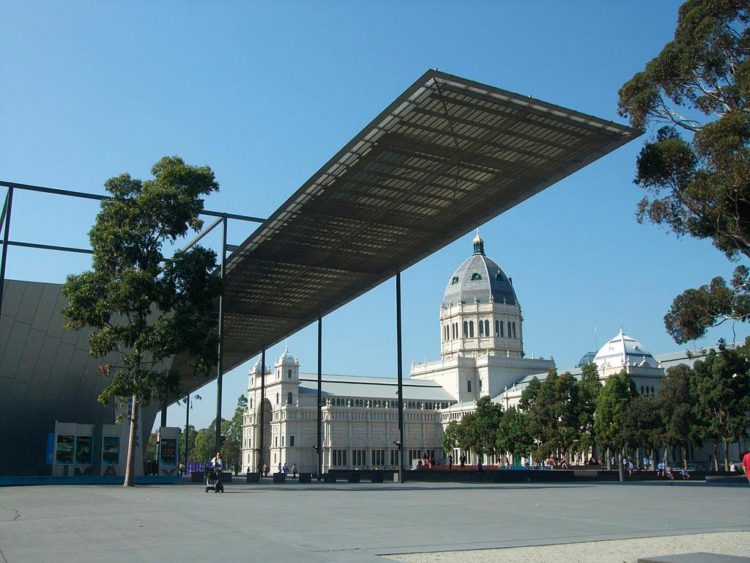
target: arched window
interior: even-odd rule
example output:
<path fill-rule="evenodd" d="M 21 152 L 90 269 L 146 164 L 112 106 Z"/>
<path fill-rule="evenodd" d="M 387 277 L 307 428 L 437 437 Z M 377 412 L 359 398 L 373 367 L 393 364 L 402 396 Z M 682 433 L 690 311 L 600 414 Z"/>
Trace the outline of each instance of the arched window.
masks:
<path fill-rule="evenodd" d="M 293 394 L 292 392 L 288 392 L 287 397 L 287 404 L 291 405 L 293 402 Z"/>
<path fill-rule="evenodd" d="M 481 320 L 478 322 L 479 334 L 480 337 L 484 336 L 484 324 L 482 320 Z"/>
<path fill-rule="evenodd" d="M 453 285 L 458 283 L 459 279 L 457 276 L 454 276 L 452 279 L 451 284 Z"/>
<path fill-rule="evenodd" d="M 511 321 L 507 321 L 507 326 L 508 338 L 512 338 Z"/>
<path fill-rule="evenodd" d="M 482 278 L 480 274 L 475 272 L 475 273 L 472 274 L 471 279 L 472 281 L 481 280 Z"/>
<path fill-rule="evenodd" d="M 253 399 L 251 396 L 248 401 L 248 408 L 252 408 L 253 400 Z"/>
<path fill-rule="evenodd" d="M 464 338 L 468 337 L 468 323 L 467 321 L 463 321 L 463 334 Z"/>
<path fill-rule="evenodd" d="M 474 337 L 474 325 L 473 320 L 471 321 L 469 321 L 469 337 Z"/>
<path fill-rule="evenodd" d="M 290 368 L 287 372 L 287 376 L 289 380 L 290 379 L 292 378 L 292 371 Z"/>
<path fill-rule="evenodd" d="M 279 393 L 276 393 L 276 404 L 279 404 Z"/>
<path fill-rule="evenodd" d="M 489 320 L 484 320 L 485 332 L 485 336 L 489 337 L 490 335 L 490 329 Z"/>
<path fill-rule="evenodd" d="M 513 337 L 514 339 L 517 338 L 516 331 L 516 323 L 514 322 L 512 323 L 513 333 Z"/>
<path fill-rule="evenodd" d="M 504 337 L 504 323 L 503 321 L 499 321 L 499 335 L 500 337 Z"/>

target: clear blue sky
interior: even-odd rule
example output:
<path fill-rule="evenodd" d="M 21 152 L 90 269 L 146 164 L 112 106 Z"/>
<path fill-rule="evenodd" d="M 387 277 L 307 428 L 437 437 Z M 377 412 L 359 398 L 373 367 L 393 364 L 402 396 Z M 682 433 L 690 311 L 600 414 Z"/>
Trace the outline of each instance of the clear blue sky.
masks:
<path fill-rule="evenodd" d="M 4 0 L 0 5 L 0 179 L 100 193 L 105 179 L 125 171 L 144 178 L 160 156 L 178 154 L 191 164 L 211 165 L 223 189 L 207 201 L 207 208 L 266 217 L 378 113 L 428 68 L 434 68 L 622 123 L 616 112 L 617 90 L 672 38 L 679 2 L 509 1 L 334 2 L 54 1 Z M 675 294 L 731 272 L 733 266 L 707 242 L 678 238 L 634 221 L 635 205 L 643 194 L 632 184 L 635 158 L 643 140 L 637 140 L 481 227 L 488 254 L 512 277 L 523 310 L 526 353 L 555 358 L 559 369 L 573 366 L 584 353 L 601 345 L 622 327 L 656 354 L 680 349 L 664 331 L 662 318 Z M 324 320 L 324 371 L 330 373 L 396 376 L 394 281 L 389 281 Z M 405 374 L 412 360 L 436 359 L 439 354 L 439 305 L 449 276 L 472 251 L 470 233 L 402 274 Z M 95 203 L 19 192 L 15 200 L 11 236 L 16 240 L 83 246 L 98 207 Z M 57 282 L 90 266 L 87 257 L 11 248 L 7 274 L 10 278 Z M 316 327 L 289 336 L 289 347 L 307 373 L 316 370 Z M 238 396 L 246 391 L 248 363 L 225 376 L 223 415 L 231 416 Z M 215 385 L 204 388 L 191 417 L 198 427 L 207 426 L 215 412 Z M 249 234 L 248 225 L 232 224 L 228 242 L 237 244 Z M 732 327 L 724 326 L 699 344 L 714 344 L 719 337 L 732 338 Z M 184 408 L 169 408 L 169 424 L 184 424 Z M 283 344 L 268 351 L 269 363 L 283 352 Z M 738 326 L 739 337 L 748 334 L 747 326 Z"/>

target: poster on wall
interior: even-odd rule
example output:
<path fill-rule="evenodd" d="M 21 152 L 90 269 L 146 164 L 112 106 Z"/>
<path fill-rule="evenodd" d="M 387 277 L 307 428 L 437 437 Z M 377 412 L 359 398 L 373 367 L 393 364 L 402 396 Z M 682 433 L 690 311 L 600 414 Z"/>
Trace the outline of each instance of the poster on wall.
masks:
<path fill-rule="evenodd" d="M 120 438 L 115 436 L 104 436 L 102 443 L 102 461 L 103 465 L 119 465 L 120 461 Z"/>
<path fill-rule="evenodd" d="M 76 440 L 75 459 L 75 464 L 92 464 L 92 440 L 91 436 L 77 436 Z"/>
<path fill-rule="evenodd" d="M 165 466 L 176 466 L 177 462 L 177 440 L 173 439 L 162 439 L 160 442 L 160 465 Z"/>
<path fill-rule="evenodd" d="M 73 464 L 75 441 L 75 435 L 57 435 L 56 454 L 56 464 Z"/>

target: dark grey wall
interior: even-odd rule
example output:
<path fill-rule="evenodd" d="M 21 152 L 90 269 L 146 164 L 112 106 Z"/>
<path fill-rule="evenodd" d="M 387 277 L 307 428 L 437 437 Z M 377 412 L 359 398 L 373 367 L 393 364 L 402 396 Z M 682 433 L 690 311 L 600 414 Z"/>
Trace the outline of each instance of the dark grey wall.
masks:
<path fill-rule="evenodd" d="M 45 463 L 47 432 L 54 432 L 55 421 L 91 424 L 114 423 L 113 407 L 100 405 L 96 399 L 106 383 L 105 379 L 97 374 L 97 365 L 103 360 L 91 358 L 88 353 L 88 330 L 64 331 L 61 311 L 65 303 L 58 284 L 6 280 L 0 324 L 0 475 L 35 475 L 48 473 L 50 468 Z M 152 404 L 141 412 L 142 436 L 147 437 L 154 422 L 158 406 Z"/>

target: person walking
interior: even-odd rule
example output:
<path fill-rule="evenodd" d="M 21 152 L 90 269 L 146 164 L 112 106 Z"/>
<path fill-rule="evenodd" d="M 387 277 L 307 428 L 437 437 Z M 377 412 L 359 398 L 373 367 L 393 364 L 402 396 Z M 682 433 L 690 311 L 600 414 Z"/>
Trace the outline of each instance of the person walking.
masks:
<path fill-rule="evenodd" d="M 750 485 L 750 451 L 747 451 L 744 455 L 742 459 L 742 465 L 749 483 Z"/>
<path fill-rule="evenodd" d="M 297 476 L 297 468 L 296 463 L 293 463 L 291 469 L 293 477 L 292 478 L 296 480 Z"/>
<path fill-rule="evenodd" d="M 453 457 L 451 453 L 450 455 L 449 453 L 448 458 L 449 471 L 452 470 L 453 461 Z"/>

